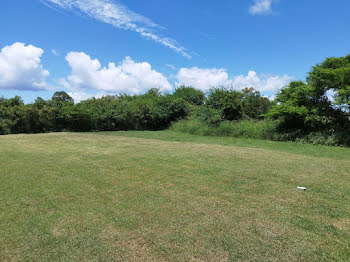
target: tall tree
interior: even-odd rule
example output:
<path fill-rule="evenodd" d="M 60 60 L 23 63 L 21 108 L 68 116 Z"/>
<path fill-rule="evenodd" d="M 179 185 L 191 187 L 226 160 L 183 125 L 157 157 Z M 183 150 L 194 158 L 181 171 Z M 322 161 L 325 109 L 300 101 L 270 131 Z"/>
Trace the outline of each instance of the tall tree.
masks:
<path fill-rule="evenodd" d="M 335 104 L 341 107 L 345 110 L 350 111 L 350 55 L 343 57 L 333 57 L 325 59 L 321 64 L 314 66 L 307 79 L 308 84 L 314 87 L 317 94 L 320 96 L 324 95 L 328 91 L 333 91 L 335 95 Z"/>
<path fill-rule="evenodd" d="M 74 102 L 73 98 L 69 96 L 70 95 L 63 91 L 57 91 L 57 93 L 56 91 L 52 97 L 52 100 L 60 104 L 65 103 L 72 103 L 70 104 L 74 103 Z"/>

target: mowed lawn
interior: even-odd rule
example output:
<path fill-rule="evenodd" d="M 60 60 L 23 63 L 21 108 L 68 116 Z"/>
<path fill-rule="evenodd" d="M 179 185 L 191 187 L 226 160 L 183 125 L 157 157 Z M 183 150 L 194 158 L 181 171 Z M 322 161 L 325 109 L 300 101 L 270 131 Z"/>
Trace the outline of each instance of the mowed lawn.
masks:
<path fill-rule="evenodd" d="M 161 131 L 152 132 L 52 133 L 48 134 L 0 136 L 0 261 L 350 261 L 350 149 L 242 139 L 201 137 Z M 297 191 L 296 186 L 307 186 L 307 191 Z"/>

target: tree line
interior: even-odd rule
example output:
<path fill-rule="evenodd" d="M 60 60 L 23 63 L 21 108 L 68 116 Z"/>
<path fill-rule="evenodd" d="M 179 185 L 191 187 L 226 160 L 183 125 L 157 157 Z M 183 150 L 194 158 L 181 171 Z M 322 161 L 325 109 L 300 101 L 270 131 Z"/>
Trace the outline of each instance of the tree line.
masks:
<path fill-rule="evenodd" d="M 0 98 L 0 134 L 23 133 L 35 133 L 55 131 L 88 131 L 97 130 L 101 131 L 116 130 L 158 130 L 168 128 L 172 122 L 185 118 L 198 108 L 209 105 L 213 105 L 218 109 L 229 104 L 236 108 L 222 108 L 229 119 L 239 119 L 246 115 L 250 117 L 258 118 L 261 114 L 266 112 L 271 103 L 267 98 L 261 97 L 259 92 L 249 89 L 242 91 L 231 91 L 223 89 L 216 89 L 207 98 L 203 92 L 190 87 L 184 86 L 176 89 L 173 94 L 163 94 L 157 89 L 152 89 L 142 95 L 125 95 L 105 96 L 101 98 L 92 98 L 75 104 L 73 99 L 64 91 L 56 92 L 50 100 L 45 100 L 39 97 L 32 104 L 24 104 L 19 96 L 8 99 Z M 236 107 L 236 103 L 242 100 L 242 102 Z M 235 95 L 237 100 L 232 100 Z M 220 101 L 221 97 L 226 101 Z"/>
<path fill-rule="evenodd" d="M 327 138 L 332 137 L 332 144 L 343 145 L 350 145 L 350 123 L 349 119 L 350 105 L 350 55 L 344 57 L 328 58 L 311 69 L 305 82 L 292 82 L 278 92 L 275 99 L 271 101 L 252 88 L 237 90 L 222 87 L 214 88 L 205 93 L 192 87 L 183 86 L 178 88 L 171 94 L 165 94 L 156 89 L 152 89 L 142 95 L 124 95 L 105 96 L 101 98 L 93 98 L 77 103 L 64 91 L 56 92 L 50 100 L 45 100 L 39 97 L 32 104 L 24 104 L 19 96 L 8 99 L 0 98 L 0 134 L 31 133 L 66 131 L 96 131 L 129 130 L 159 130 L 168 128 L 171 124 L 180 120 L 195 121 L 210 128 L 214 128 L 225 122 L 238 123 L 247 119 L 257 123 L 263 121 L 274 121 L 274 130 L 279 140 L 294 140 L 305 137 L 312 136 Z M 330 98 L 329 94 L 333 94 L 334 99 Z"/>

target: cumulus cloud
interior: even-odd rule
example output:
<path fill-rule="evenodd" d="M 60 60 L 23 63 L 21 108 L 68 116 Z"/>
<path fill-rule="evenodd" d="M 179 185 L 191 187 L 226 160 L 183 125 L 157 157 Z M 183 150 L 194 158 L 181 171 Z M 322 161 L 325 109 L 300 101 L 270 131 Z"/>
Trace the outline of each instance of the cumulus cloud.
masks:
<path fill-rule="evenodd" d="M 150 39 L 167 47 L 182 55 L 187 58 L 191 57 L 186 51 L 186 49 L 180 45 L 173 39 L 162 36 L 159 30 L 161 27 L 149 19 L 128 9 L 127 7 L 113 0 L 42 0 L 43 3 L 50 4 L 54 6 L 68 10 L 79 12 L 87 15 L 95 19 L 121 29 L 133 31 L 148 39 Z"/>
<path fill-rule="evenodd" d="M 249 13 L 252 15 L 262 15 L 271 14 L 272 12 L 272 4 L 273 0 L 254 0 L 253 4 L 249 7 Z"/>
<path fill-rule="evenodd" d="M 207 90 L 212 87 L 223 86 L 230 85 L 230 81 L 227 72 L 223 69 L 203 69 L 196 67 L 191 68 L 181 68 L 176 76 L 178 81 L 176 84 L 177 86 L 181 85 L 185 85 L 192 86 L 203 91 Z"/>
<path fill-rule="evenodd" d="M 255 71 L 249 71 L 247 75 L 248 76 L 239 75 L 241 76 L 236 76 L 234 77 L 231 85 L 236 88 L 241 89 L 247 87 L 252 87 L 261 92 L 274 92 L 287 85 L 287 84 L 294 78 L 290 76 L 285 74 L 286 75 L 278 75 L 262 74 L 258 75 Z"/>
<path fill-rule="evenodd" d="M 78 90 L 80 91 L 75 91 L 67 92 L 74 100 L 77 104 L 78 103 L 81 101 L 89 99 L 93 97 L 98 98 L 100 98 L 106 95 L 108 95 L 108 93 L 99 92 L 95 93 L 88 93 L 82 90 Z"/>
<path fill-rule="evenodd" d="M 43 69 L 40 58 L 44 51 L 40 48 L 22 43 L 17 42 L 10 46 L 5 46 L 0 53 L 0 89 L 34 90 L 39 90 L 46 89 L 47 85 L 45 80 L 49 73 L 48 71 Z"/>
<path fill-rule="evenodd" d="M 230 78 L 225 69 L 203 69 L 194 67 L 192 68 L 184 68 L 180 69 L 176 77 L 177 79 L 176 86 L 185 85 L 192 86 L 201 90 L 206 91 L 213 87 L 225 87 L 238 89 L 242 89 L 248 87 L 252 87 L 259 91 L 264 92 L 274 92 L 286 85 L 294 78 L 287 75 L 278 76 L 280 75 L 274 75 L 262 74 L 258 75 L 255 71 L 249 71 L 246 76 L 242 75 L 236 76 Z"/>
<path fill-rule="evenodd" d="M 163 91 L 168 91 L 172 89 L 172 87 L 164 76 L 160 73 L 152 69 L 151 65 L 146 62 L 136 63 L 130 57 L 126 57 L 118 66 L 114 63 L 109 63 L 107 67 L 102 67 L 100 63 L 97 59 L 92 59 L 86 54 L 82 52 L 71 52 L 65 57 L 72 70 L 71 73 L 67 78 L 60 81 L 61 85 L 72 91 L 78 92 L 81 95 L 82 90 L 97 90 L 106 93 L 116 93 L 139 94 L 151 88 L 159 88 Z"/>

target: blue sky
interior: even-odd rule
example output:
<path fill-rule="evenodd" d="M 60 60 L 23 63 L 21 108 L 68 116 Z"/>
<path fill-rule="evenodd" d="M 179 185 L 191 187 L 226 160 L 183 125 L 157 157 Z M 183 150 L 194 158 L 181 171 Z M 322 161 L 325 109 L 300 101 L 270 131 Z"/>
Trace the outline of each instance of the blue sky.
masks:
<path fill-rule="evenodd" d="M 184 84 L 191 85 L 205 91 L 215 85 L 230 86 L 238 89 L 247 86 L 252 86 L 266 95 L 271 96 L 280 88 L 292 80 L 304 80 L 311 66 L 330 56 L 343 56 L 350 53 L 350 0 L 225 0 L 150 0 L 146 1 L 122 0 L 1 0 L 0 8 L 0 96 L 10 97 L 16 95 L 21 95 L 25 102 L 32 102 L 38 96 L 49 99 L 55 90 L 66 90 L 78 101 L 93 96 L 121 93 L 139 94 L 152 87 L 158 87 L 165 91 L 170 91 L 177 85 Z"/>

